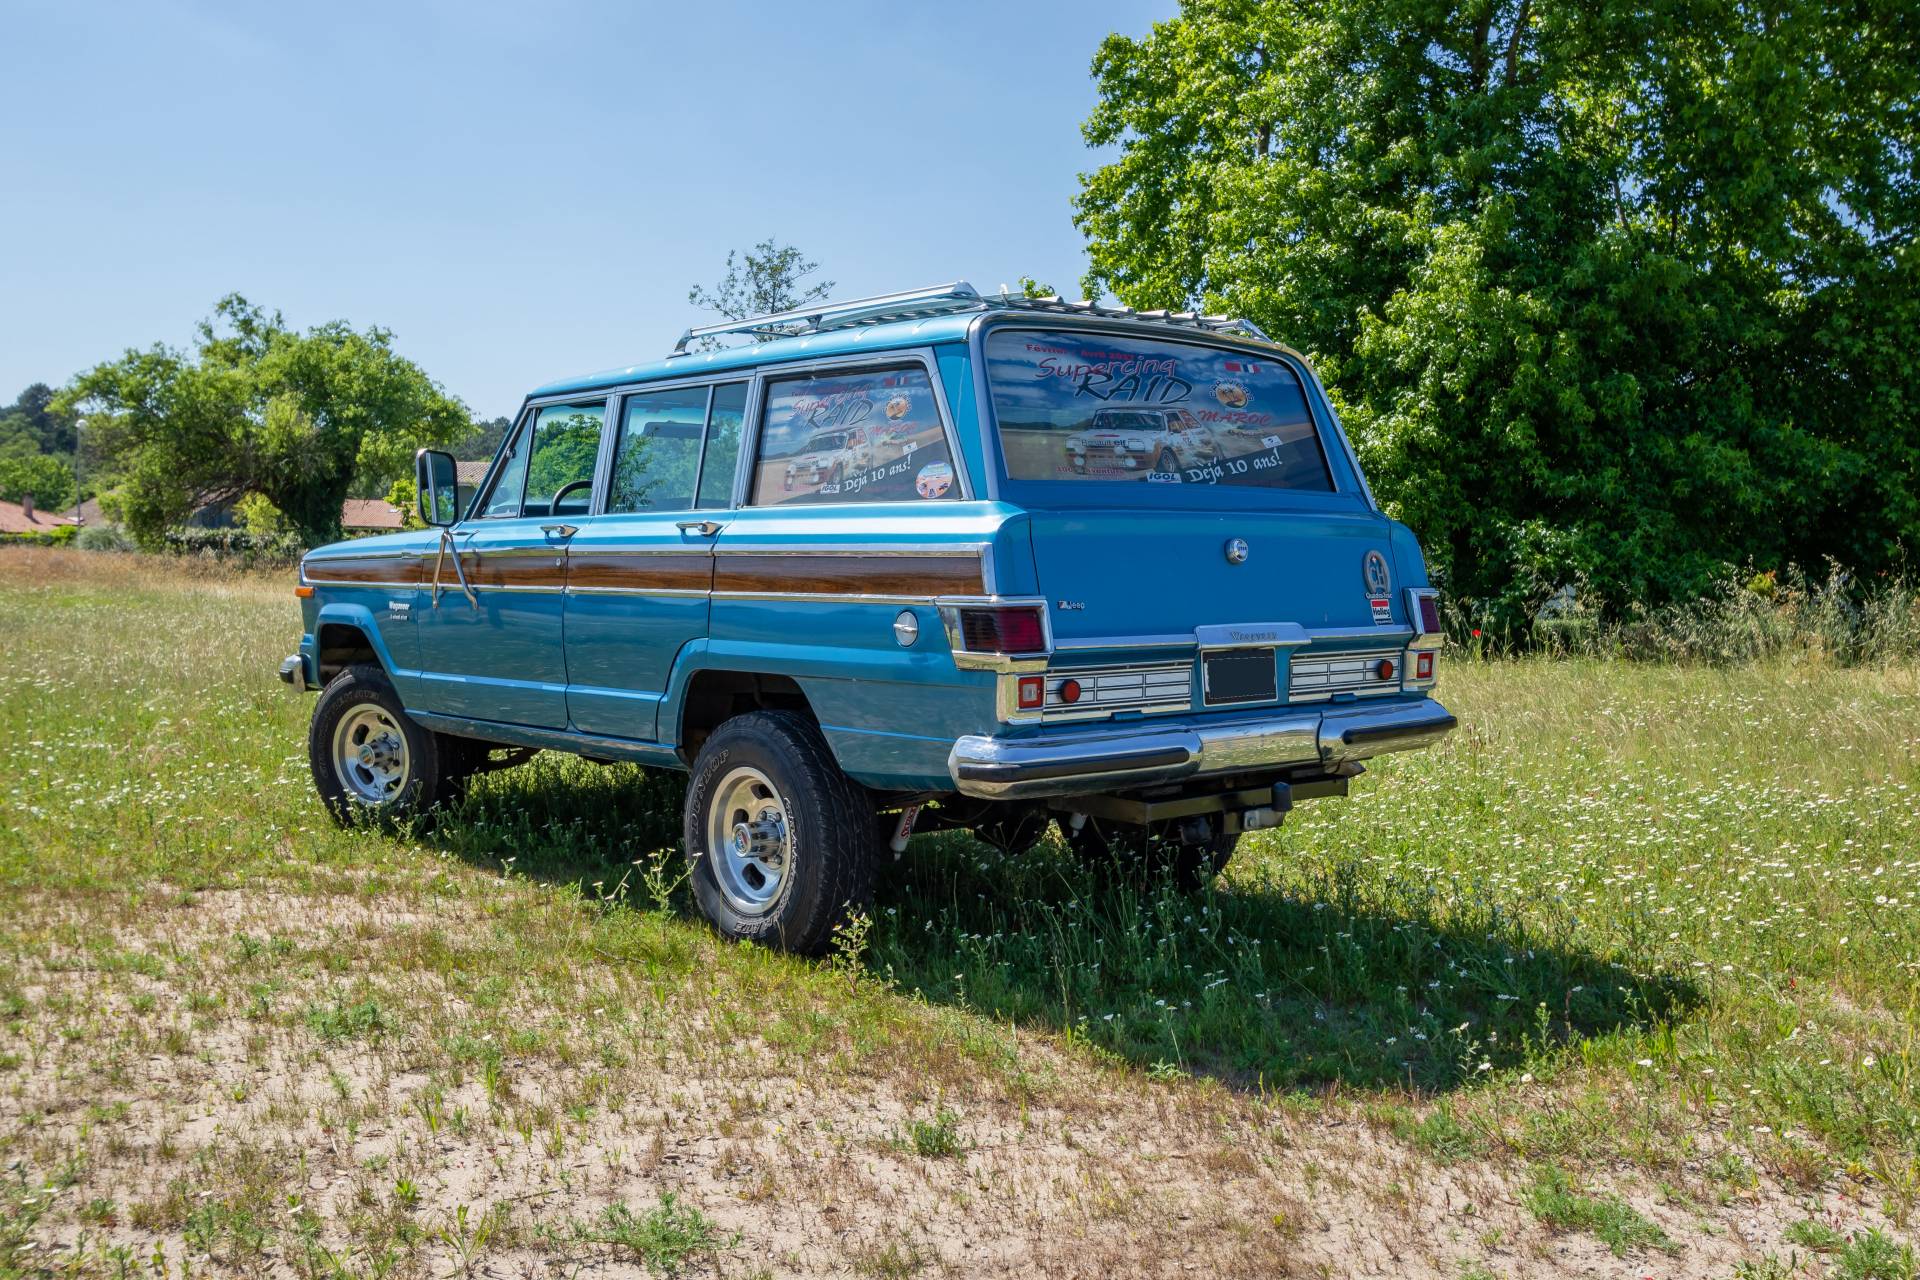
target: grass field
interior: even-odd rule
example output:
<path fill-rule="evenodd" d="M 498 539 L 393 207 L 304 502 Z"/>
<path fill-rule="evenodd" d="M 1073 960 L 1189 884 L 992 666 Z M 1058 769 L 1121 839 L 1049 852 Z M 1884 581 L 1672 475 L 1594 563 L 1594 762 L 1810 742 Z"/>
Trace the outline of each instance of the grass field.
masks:
<path fill-rule="evenodd" d="M 1248 1275 L 1912 1277 L 1920 1191 L 1920 664 L 1843 668 L 1809 660 L 1724 669 L 1544 660 L 1448 665 L 1440 692 L 1463 724 L 1438 750 L 1380 761 L 1346 799 L 1304 805 L 1283 830 L 1248 839 L 1216 890 L 1194 898 L 1099 889 L 1052 844 L 1010 860 L 959 836 L 921 837 L 884 877 L 872 918 L 830 962 L 808 963 L 719 943 L 690 912 L 677 860 L 678 778 L 552 757 L 480 780 L 461 809 L 411 832 L 336 831 L 305 775 L 305 699 L 272 674 L 298 635 L 290 583 L 107 555 L 10 549 L 0 563 L 0 1275 L 403 1275 Z"/>

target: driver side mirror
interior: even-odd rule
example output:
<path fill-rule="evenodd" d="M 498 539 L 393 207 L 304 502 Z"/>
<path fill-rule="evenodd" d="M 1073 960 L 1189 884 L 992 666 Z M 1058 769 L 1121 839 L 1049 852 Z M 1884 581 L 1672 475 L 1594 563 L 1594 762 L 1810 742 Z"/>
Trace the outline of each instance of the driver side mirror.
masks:
<path fill-rule="evenodd" d="M 449 453 L 423 448 L 416 451 L 415 462 L 416 497 L 419 514 L 425 524 L 435 527 L 447 527 L 455 523 L 460 512 L 456 461 Z"/>

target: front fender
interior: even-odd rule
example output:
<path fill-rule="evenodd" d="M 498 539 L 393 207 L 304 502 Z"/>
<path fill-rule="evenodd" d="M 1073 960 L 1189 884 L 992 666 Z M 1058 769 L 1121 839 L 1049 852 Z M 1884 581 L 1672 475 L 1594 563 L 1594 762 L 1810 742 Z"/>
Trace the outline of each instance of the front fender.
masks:
<path fill-rule="evenodd" d="M 320 679 L 320 638 L 325 627 L 332 625 L 352 627 L 364 635 L 377 660 L 392 682 L 404 703 L 410 703 L 417 676 L 411 654 L 405 655 L 408 660 L 403 662 L 393 649 L 389 635 L 394 623 L 383 624 L 372 608 L 364 604 L 350 601 L 330 601 L 322 604 L 313 618 L 312 629 L 302 637 L 301 654 L 318 683 Z M 412 621 L 409 617 L 403 624 L 411 635 Z"/>

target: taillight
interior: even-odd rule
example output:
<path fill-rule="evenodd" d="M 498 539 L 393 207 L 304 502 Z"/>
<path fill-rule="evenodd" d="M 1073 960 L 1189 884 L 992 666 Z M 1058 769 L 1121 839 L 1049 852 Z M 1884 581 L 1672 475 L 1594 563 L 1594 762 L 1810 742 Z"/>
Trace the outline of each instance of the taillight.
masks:
<path fill-rule="evenodd" d="M 1420 624 L 1419 629 L 1423 634 L 1437 634 L 1441 632 L 1441 627 L 1437 596 L 1433 594 L 1423 594 L 1418 597 L 1420 614 L 1419 619 Z"/>
<path fill-rule="evenodd" d="M 1435 655 L 1431 652 L 1420 652 L 1415 655 L 1415 678 L 1422 681 L 1432 679 L 1434 672 L 1434 659 Z"/>
<path fill-rule="evenodd" d="M 1044 625 L 1039 608 L 1030 606 L 962 607 L 959 611 L 959 629 L 962 646 L 967 651 L 977 653 L 1021 654 L 1045 652 L 1046 648 Z"/>

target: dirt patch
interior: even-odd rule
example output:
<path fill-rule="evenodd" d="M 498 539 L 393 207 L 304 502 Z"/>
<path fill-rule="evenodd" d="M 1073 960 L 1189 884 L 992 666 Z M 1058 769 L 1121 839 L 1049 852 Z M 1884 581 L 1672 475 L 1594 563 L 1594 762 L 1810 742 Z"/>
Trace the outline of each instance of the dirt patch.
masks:
<path fill-rule="evenodd" d="M 1630 1169 L 1588 1171 L 1588 1190 L 1616 1193 L 1674 1244 L 1615 1253 L 1593 1235 L 1548 1228 L 1526 1204 L 1529 1170 L 1509 1162 L 1441 1163 L 1344 1106 L 1280 1109 L 1209 1086 L 1099 1069 L 1028 1036 L 1019 1051 L 1055 1082 L 1045 1099 L 988 1084 L 956 1095 L 909 1071 L 801 1070 L 749 1030 L 703 1025 L 697 1054 L 644 1018 L 602 1035 L 599 1051 L 463 1041 L 430 1018 L 457 1015 L 471 995 L 419 973 L 409 995 L 358 983 L 383 946 L 418 947 L 420 934 L 487 927 L 477 906 L 225 890 L 193 895 L 187 904 L 98 920 L 110 947 L 53 944 L 24 958 L 15 988 L 29 995 L 4 1037 L 14 1065 L 0 1079 L 0 1119 L 23 1170 L 57 1188 L 26 1231 L 40 1249 L 105 1261 L 115 1252 L 259 1274 L 305 1274 L 329 1256 L 352 1269 L 420 1275 L 642 1274 L 650 1256 L 595 1225 L 616 1204 L 643 1216 L 667 1202 L 702 1215 L 710 1234 L 681 1264 L 722 1275 L 1380 1275 L 1454 1278 L 1473 1265 L 1503 1276 L 1718 1276 L 1783 1244 L 1790 1224 L 1820 1214 L 1856 1227 L 1878 1222 L 1835 1187 L 1799 1196 L 1765 1178 L 1738 1195 L 1687 1197 L 1645 1185 Z M 528 1025 L 582 1015 L 527 1005 L 513 1014 Z M 86 908 L 65 902 L 67 934 Z"/>

